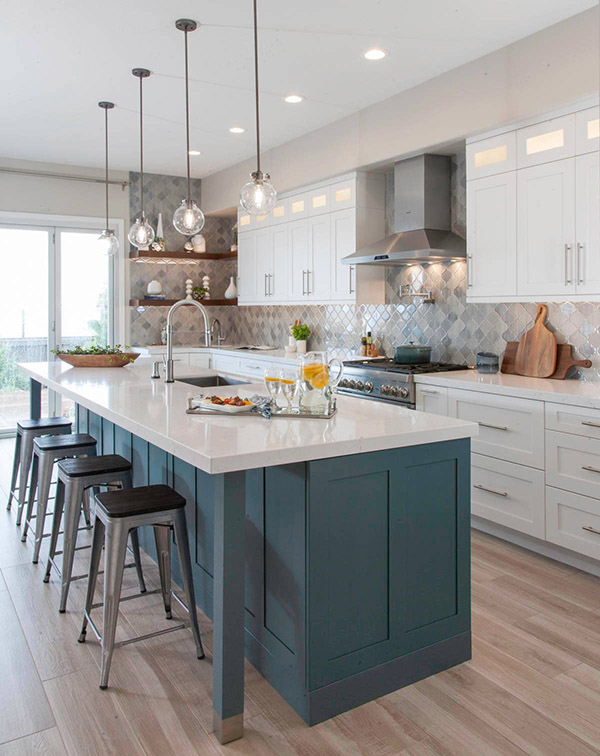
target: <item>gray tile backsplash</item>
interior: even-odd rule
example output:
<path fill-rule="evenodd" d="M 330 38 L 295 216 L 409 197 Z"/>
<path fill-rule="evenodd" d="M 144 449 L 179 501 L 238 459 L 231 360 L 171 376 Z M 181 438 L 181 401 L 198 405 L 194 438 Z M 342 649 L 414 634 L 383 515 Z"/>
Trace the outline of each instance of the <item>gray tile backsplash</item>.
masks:
<path fill-rule="evenodd" d="M 298 318 L 311 327 L 310 348 L 327 350 L 333 355 L 343 356 L 359 347 L 361 335 L 369 330 L 379 339 L 384 350 L 389 354 L 395 345 L 411 340 L 431 345 L 433 360 L 474 364 L 476 352 L 484 350 L 502 354 L 506 341 L 519 339 L 525 330 L 532 326 L 537 307 L 536 303 L 466 304 L 466 272 L 464 262 L 447 265 L 416 266 L 387 269 L 387 304 L 380 306 L 325 305 L 321 306 L 268 306 L 227 308 L 211 308 L 211 314 L 222 320 L 228 343 L 265 343 L 281 346 L 287 342 L 288 325 Z M 600 380 L 600 303 L 548 303 L 548 323 L 560 343 L 571 343 L 578 358 L 589 358 L 594 366 L 590 369 L 578 371 L 583 380 Z M 457 155 L 452 162 L 452 225 L 455 232 L 464 237 L 466 222 L 466 187 L 464 155 Z M 161 308 L 148 308 L 145 313 L 132 312 L 132 343 L 157 343 L 166 312 Z M 201 326 L 197 312 L 182 312 L 180 343 L 188 344 L 201 343 Z M 432 289 L 436 304 L 424 304 L 420 299 L 399 296 L 400 286 L 411 282 L 416 288 Z M 170 286 L 182 293 L 182 284 L 187 276 L 187 265 L 179 272 L 175 266 L 163 266 L 164 287 Z M 386 176 L 386 221 L 389 233 L 393 232 L 393 173 Z M 224 269 L 227 263 L 215 263 L 214 277 L 222 286 L 230 272 Z M 136 283 L 133 274 L 135 267 L 145 264 L 132 263 L 132 292 L 152 271 L 141 270 Z"/>

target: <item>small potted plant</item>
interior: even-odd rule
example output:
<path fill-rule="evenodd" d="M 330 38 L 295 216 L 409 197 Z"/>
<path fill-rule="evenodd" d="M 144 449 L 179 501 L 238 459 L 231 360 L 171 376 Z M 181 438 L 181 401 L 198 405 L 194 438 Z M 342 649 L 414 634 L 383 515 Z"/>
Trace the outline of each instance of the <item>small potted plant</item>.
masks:
<path fill-rule="evenodd" d="M 197 286 L 192 288 L 192 298 L 199 301 L 204 299 L 206 295 L 207 291 L 207 289 L 203 287 L 199 287 Z"/>
<path fill-rule="evenodd" d="M 304 324 L 297 324 L 292 326 L 291 327 L 291 333 L 296 342 L 296 347 L 297 353 L 302 354 L 306 353 L 306 342 L 310 334 L 310 330 L 308 326 Z"/>

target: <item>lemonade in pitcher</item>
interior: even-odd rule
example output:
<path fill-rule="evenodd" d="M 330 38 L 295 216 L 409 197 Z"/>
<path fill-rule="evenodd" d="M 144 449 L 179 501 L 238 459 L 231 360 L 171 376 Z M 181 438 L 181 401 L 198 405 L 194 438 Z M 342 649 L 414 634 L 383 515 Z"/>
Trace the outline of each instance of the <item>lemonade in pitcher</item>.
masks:
<path fill-rule="evenodd" d="M 343 370 L 343 364 L 335 358 L 328 362 L 326 352 L 311 352 L 301 356 L 302 364 L 300 376 L 300 406 L 301 410 L 322 414 L 327 413 L 333 391 L 341 378 Z"/>

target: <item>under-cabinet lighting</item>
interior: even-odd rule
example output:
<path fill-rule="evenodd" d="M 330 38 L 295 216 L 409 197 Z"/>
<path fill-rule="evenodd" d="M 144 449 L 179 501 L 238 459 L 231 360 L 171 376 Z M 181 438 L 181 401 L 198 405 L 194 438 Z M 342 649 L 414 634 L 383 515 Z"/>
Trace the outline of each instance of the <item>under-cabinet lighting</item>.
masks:
<path fill-rule="evenodd" d="M 564 129 L 560 129 L 555 131 L 546 133 L 533 137 L 528 138 L 526 141 L 526 153 L 529 155 L 538 153 L 564 146 Z"/>
<path fill-rule="evenodd" d="M 475 167 L 479 168 L 506 161 L 507 159 L 507 145 L 502 145 L 502 146 L 485 150 L 475 153 Z"/>

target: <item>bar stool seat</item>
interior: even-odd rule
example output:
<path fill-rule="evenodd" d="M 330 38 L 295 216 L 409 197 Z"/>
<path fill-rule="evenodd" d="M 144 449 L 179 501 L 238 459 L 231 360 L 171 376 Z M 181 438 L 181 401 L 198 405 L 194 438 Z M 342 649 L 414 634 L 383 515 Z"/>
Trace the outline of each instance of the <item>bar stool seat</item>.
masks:
<path fill-rule="evenodd" d="M 38 562 L 42 539 L 51 534 L 44 534 L 44 528 L 54 463 L 64 458 L 96 455 L 96 441 L 94 437 L 88 434 L 72 434 L 52 436 L 45 436 L 34 439 L 33 446 L 33 457 L 29 495 L 21 540 L 26 541 L 29 528 L 35 518 L 35 536 L 33 558 L 34 565 Z M 37 491 L 37 505 L 35 517 L 32 516 L 36 491 Z M 85 515 L 89 526 L 89 508 L 86 503 Z"/>
<path fill-rule="evenodd" d="M 85 512 L 85 494 L 103 487 L 120 487 L 120 489 L 132 489 L 132 464 L 121 455 L 107 455 L 65 459 L 58 462 L 58 480 L 50 540 L 49 554 L 44 582 L 49 582 L 52 566 L 58 568 L 55 559 L 61 553 L 63 557 L 61 574 L 61 593 L 59 613 L 65 612 L 71 582 L 86 577 L 86 575 L 72 576 L 75 551 L 91 547 L 89 546 L 76 547 L 77 538 L 82 504 Z M 132 529 L 131 534 L 131 549 L 134 559 L 134 565 L 125 566 L 136 566 L 141 594 L 146 591 L 142 570 L 137 529 Z M 57 550 L 57 544 L 64 510 L 64 543 L 62 552 Z"/>
<path fill-rule="evenodd" d="M 100 689 L 107 688 L 112 655 L 115 647 L 146 639 L 191 626 L 196 646 L 198 659 L 205 658 L 198 624 L 185 513 L 186 500 L 168 486 L 156 485 L 97 494 L 95 500 L 95 517 L 86 600 L 82 628 L 78 641 L 85 642 L 88 623 L 100 641 L 102 650 L 100 681 Z M 171 619 L 171 594 L 189 612 L 189 621 L 167 629 L 115 643 L 115 636 L 119 607 L 127 536 L 132 527 L 153 526 L 156 546 L 161 588 L 150 593 L 162 592 L 164 606 L 167 619 Z M 171 590 L 171 573 L 170 564 L 171 532 L 174 530 L 185 596 L 185 605 Z M 105 547 L 105 566 L 103 603 L 96 605 L 93 601 L 103 543 Z M 91 610 L 103 606 L 103 630 L 101 635 L 91 617 Z M 136 595 L 122 599 L 139 597 Z"/>
<path fill-rule="evenodd" d="M 15 447 L 10 488 L 7 504 L 7 510 L 11 509 L 12 502 L 18 491 L 17 527 L 21 524 L 22 513 L 25 503 L 27 486 L 33 455 L 33 440 L 37 437 L 44 435 L 67 434 L 71 432 L 72 426 L 71 422 L 68 418 L 60 417 L 47 417 L 49 418 L 31 419 L 18 421 L 15 439 Z"/>

